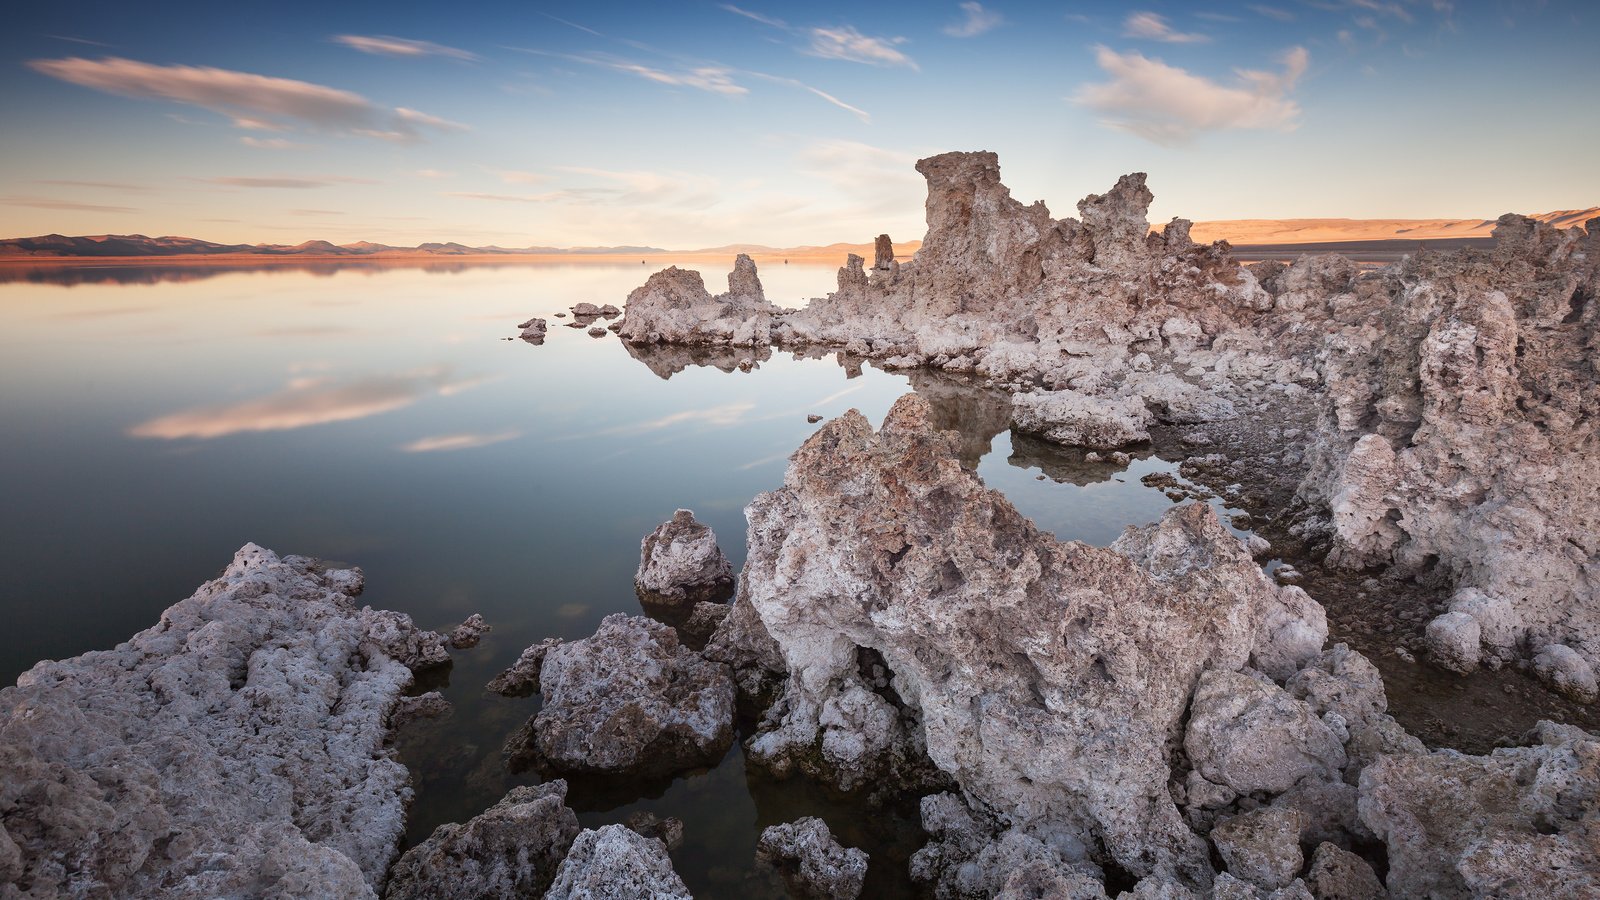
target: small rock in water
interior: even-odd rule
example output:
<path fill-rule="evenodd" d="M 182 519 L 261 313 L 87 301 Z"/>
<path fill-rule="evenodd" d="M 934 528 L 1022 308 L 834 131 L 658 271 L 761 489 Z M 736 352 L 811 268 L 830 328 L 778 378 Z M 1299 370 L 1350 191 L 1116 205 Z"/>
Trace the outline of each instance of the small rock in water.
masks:
<path fill-rule="evenodd" d="M 804 817 L 794 822 L 770 826 L 763 831 L 757 849 L 757 859 L 775 867 L 783 876 L 792 896 L 809 900 L 854 900 L 860 895 L 868 866 L 868 854 L 858 848 L 845 848 L 835 840 L 825 822 L 818 817 Z"/>
<path fill-rule="evenodd" d="M 755 366 L 754 361 L 748 358 L 744 358 L 739 361 L 737 366 L 740 371 L 747 372 L 752 371 Z"/>
<path fill-rule="evenodd" d="M 596 326 L 588 329 L 586 334 L 596 338 L 603 337 L 608 333 L 605 327 Z"/>
<path fill-rule="evenodd" d="M 572 314 L 576 317 L 597 317 L 601 315 L 602 309 L 591 302 L 581 302 L 571 307 Z"/>
<path fill-rule="evenodd" d="M 431 691 L 417 696 L 401 698 L 390 716 L 389 724 L 392 729 L 399 729 L 417 720 L 442 718 L 452 712 L 452 705 L 438 691 Z"/>
<path fill-rule="evenodd" d="M 549 887 L 581 828 L 576 816 L 565 804 L 566 781 L 556 780 L 539 785 L 516 787 L 492 807 L 464 824 L 441 824 L 427 840 L 407 851 L 393 867 L 384 896 L 388 900 L 447 900 L 451 898 L 506 897 L 539 897 Z"/>
<path fill-rule="evenodd" d="M 481 614 L 474 613 L 449 633 L 447 640 L 452 649 L 467 649 L 477 646 L 481 640 L 483 634 L 491 630 Z"/>
<path fill-rule="evenodd" d="M 815 424 L 821 422 L 824 417 L 818 414 L 810 414 L 805 418 L 809 424 Z"/>
<path fill-rule="evenodd" d="M 597 830 L 586 830 L 579 834 L 557 872 L 554 883 L 544 900 L 631 900 L 636 897 L 654 900 L 692 900 L 690 893 L 673 868 L 665 846 L 661 841 L 642 836 L 620 824 L 612 824 Z"/>
<path fill-rule="evenodd" d="M 554 317 L 559 318 L 566 318 L 568 314 L 564 312 L 558 312 L 554 313 Z"/>
<path fill-rule="evenodd" d="M 733 587 L 733 568 L 720 548 L 713 530 L 697 520 L 691 510 L 678 509 L 672 518 L 655 529 L 641 541 L 640 561 L 635 577 L 635 584 L 642 603 L 648 606 L 689 607 L 696 601 L 723 601 L 731 595 Z"/>
<path fill-rule="evenodd" d="M 615 318 L 621 314 L 621 310 L 614 305 L 608 303 L 599 308 L 599 316 L 606 319 L 611 319 Z"/>
<path fill-rule="evenodd" d="M 648 811 L 637 811 L 627 817 L 624 824 L 631 830 L 643 836 L 661 841 L 669 851 L 678 849 L 684 839 L 684 822 L 676 817 L 661 818 Z"/>

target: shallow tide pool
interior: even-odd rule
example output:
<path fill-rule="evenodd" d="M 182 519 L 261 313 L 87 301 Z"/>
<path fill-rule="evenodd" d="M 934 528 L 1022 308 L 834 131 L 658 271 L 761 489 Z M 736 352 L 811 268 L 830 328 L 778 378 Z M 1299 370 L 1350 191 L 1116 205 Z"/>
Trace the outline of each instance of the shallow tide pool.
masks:
<path fill-rule="evenodd" d="M 677 350 L 637 356 L 610 334 L 597 339 L 553 316 L 580 301 L 618 304 L 656 267 L 545 264 L 418 269 L 401 266 L 353 268 L 73 267 L 60 276 L 0 267 L 0 563 L 8 573 L 0 606 L 12 625 L 0 634 L 0 682 L 9 683 L 35 662 L 111 646 L 156 622 L 161 611 L 219 572 L 243 543 L 361 566 L 367 574 L 366 604 L 407 612 L 425 627 L 446 628 L 479 611 L 495 630 L 433 681 L 456 706 L 449 719 L 411 726 L 399 741 L 417 790 L 409 841 L 482 810 L 528 776 L 506 772 L 498 748 L 538 703 L 488 696 L 481 686 L 540 638 L 587 636 L 608 612 L 640 613 L 631 583 L 642 536 L 682 506 L 712 526 L 736 568 L 744 561 L 744 504 L 781 483 L 786 458 L 815 428 L 805 418 L 858 409 L 876 423 L 897 397 L 915 387 L 929 398 L 942 425 L 961 431 L 964 459 L 1043 528 L 1062 538 L 1107 545 L 1128 525 L 1154 521 L 1172 502 L 1139 478 L 1176 467 L 1146 454 L 1123 471 L 1008 433 L 1005 397 L 967 385 L 778 353 L 741 373 L 736 356 L 694 358 Z M 736 896 L 772 890 L 752 859 L 760 826 L 820 813 L 843 841 L 874 852 L 871 896 L 904 890 L 904 858 L 920 844 L 913 813 L 871 815 L 798 781 L 774 782 L 746 772 L 737 744 L 718 768 L 660 783 L 573 784 L 571 801 L 589 827 L 645 810 L 686 820 L 686 841 L 673 860 L 696 896 Z M 771 265 L 760 272 L 771 300 L 794 306 L 833 287 L 832 267 Z M 551 332 L 542 347 L 507 339 L 528 316 L 547 317 Z M 724 272 L 707 269 L 714 290 Z"/>

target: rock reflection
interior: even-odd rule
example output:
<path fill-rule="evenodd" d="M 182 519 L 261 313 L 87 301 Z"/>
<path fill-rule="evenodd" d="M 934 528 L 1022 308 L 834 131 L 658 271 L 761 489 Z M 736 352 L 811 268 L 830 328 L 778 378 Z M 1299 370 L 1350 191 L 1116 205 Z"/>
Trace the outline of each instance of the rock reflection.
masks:
<path fill-rule="evenodd" d="M 927 401 L 931 409 L 930 422 L 938 429 L 958 432 L 960 436 L 959 456 L 961 464 L 968 469 L 976 469 L 981 459 L 991 451 L 993 437 L 1010 428 L 1012 415 L 1009 395 L 1001 391 L 983 387 L 971 381 L 921 370 L 914 370 L 909 373 L 911 388 Z"/>
<path fill-rule="evenodd" d="M 1109 481 L 1128 467 L 1106 459 L 1087 459 L 1088 449 L 1062 446 L 1031 435 L 1013 433 L 1011 437 L 1012 452 L 1007 461 L 1012 466 L 1023 469 L 1037 469 L 1052 481 L 1081 487 Z M 1151 453 L 1133 454 L 1136 459 L 1147 458 Z"/>
<path fill-rule="evenodd" d="M 772 357 L 771 347 L 734 348 L 710 346 L 656 345 L 622 343 L 629 355 L 643 364 L 659 377 L 666 380 L 692 366 L 713 368 L 726 373 L 755 368 Z"/>

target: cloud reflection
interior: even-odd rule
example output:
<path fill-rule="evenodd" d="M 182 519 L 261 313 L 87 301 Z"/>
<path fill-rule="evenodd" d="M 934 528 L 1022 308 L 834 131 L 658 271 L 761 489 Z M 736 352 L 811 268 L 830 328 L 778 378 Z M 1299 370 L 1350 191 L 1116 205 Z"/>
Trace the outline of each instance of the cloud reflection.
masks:
<path fill-rule="evenodd" d="M 486 434 L 464 433 L 424 437 L 400 446 L 401 450 L 408 453 L 418 453 L 472 449 L 515 439 L 523 434 L 519 431 L 506 431 L 506 432 Z"/>
<path fill-rule="evenodd" d="M 438 367 L 397 374 L 367 377 L 341 383 L 326 379 L 294 379 L 282 391 L 237 403 L 200 406 L 145 421 L 128 429 L 131 437 L 173 440 L 188 438 L 213 439 L 244 432 L 279 431 L 363 418 L 403 408 L 430 394 L 446 396 L 485 381 L 481 378 L 465 379 L 455 378 L 448 368 Z"/>

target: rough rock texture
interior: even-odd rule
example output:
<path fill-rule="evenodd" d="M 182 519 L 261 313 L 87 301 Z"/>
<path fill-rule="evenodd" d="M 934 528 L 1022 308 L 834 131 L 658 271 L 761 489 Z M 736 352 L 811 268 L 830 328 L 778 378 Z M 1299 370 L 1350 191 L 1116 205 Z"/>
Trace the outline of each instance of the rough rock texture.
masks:
<path fill-rule="evenodd" d="M 640 562 L 635 577 L 635 586 L 643 603 L 689 608 L 696 602 L 726 600 L 733 592 L 733 568 L 717 543 L 713 530 L 697 520 L 691 510 L 679 509 L 671 519 L 659 526 L 642 540 Z"/>
<path fill-rule="evenodd" d="M 427 840 L 409 850 L 394 864 L 384 896 L 389 900 L 433 900 L 450 897 L 542 898 L 581 828 L 575 814 L 564 805 L 567 784 L 559 779 L 538 786 L 518 786 L 492 807 L 464 824 L 441 824 Z"/>
<path fill-rule="evenodd" d="M 1225 786 L 1236 794 L 1283 793 L 1303 780 L 1334 781 L 1347 763 L 1342 739 L 1323 723 L 1309 704 L 1295 699 L 1271 682 L 1239 673 L 1211 671 L 1202 675 L 1194 694 L 1189 725 L 1183 741 L 1196 773 L 1211 783 Z"/>
<path fill-rule="evenodd" d="M 1262 807 L 1226 820 L 1211 830 L 1210 837 L 1230 874 L 1266 890 L 1275 890 L 1288 886 L 1296 877 L 1305 863 L 1299 841 L 1307 822 L 1307 816 L 1297 810 L 1279 807 Z"/>
<path fill-rule="evenodd" d="M 493 629 L 486 622 L 481 614 L 474 613 L 451 631 L 447 638 L 448 643 L 452 649 L 469 649 L 478 645 L 481 641 L 483 635 Z"/>
<path fill-rule="evenodd" d="M 1069 389 L 1017 394 L 1013 399 L 1015 429 L 1022 433 L 1039 435 L 1052 442 L 1101 450 L 1108 450 L 1148 441 L 1150 436 L 1147 430 L 1154 418 L 1139 398 L 1106 399 L 1088 396 Z"/>
<path fill-rule="evenodd" d="M 895 263 L 894 251 L 892 241 L 888 234 L 879 234 L 875 240 L 873 269 L 880 271 L 890 271 Z"/>
<path fill-rule="evenodd" d="M 531 343 L 541 344 L 547 335 L 547 324 L 545 319 L 536 317 L 519 324 L 520 338 Z"/>
<path fill-rule="evenodd" d="M 1388 847 L 1387 887 L 1393 897 L 1461 897 L 1542 898 L 1600 896 L 1600 739 L 1573 727 L 1543 722 L 1534 731 L 1534 746 L 1498 749 L 1488 756 L 1468 756 L 1452 751 L 1380 757 L 1361 774 L 1361 818 Z"/>
<path fill-rule="evenodd" d="M 661 841 L 669 851 L 677 849 L 683 841 L 685 827 L 683 821 L 676 817 L 661 818 L 647 811 L 639 811 L 629 815 L 624 823 L 628 828 L 645 837 Z"/>
<path fill-rule="evenodd" d="M 556 638 L 547 638 L 539 643 L 525 648 L 516 662 L 498 675 L 485 686 L 487 691 L 505 696 L 527 696 L 540 691 L 540 673 L 546 653 L 563 642 Z"/>
<path fill-rule="evenodd" d="M 537 679 L 545 700 L 538 714 L 508 740 L 506 751 L 514 762 L 565 773 L 628 773 L 659 775 L 716 763 L 732 743 L 735 696 L 733 677 L 726 666 L 705 659 L 680 644 L 673 628 L 646 618 L 615 614 L 606 617 L 593 636 L 545 648 Z"/>
<path fill-rule="evenodd" d="M 440 636 L 414 628 L 404 615 L 356 607 L 350 598 L 362 590 L 359 570 L 323 571 L 309 558 L 283 557 L 248 543 L 218 578 L 163 613 L 160 623 L 113 649 L 36 665 L 0 694 L 0 879 L 7 896 L 133 896 L 202 897 L 259 895 L 372 897 L 395 854 L 410 796 L 406 771 L 385 745 L 389 717 L 412 679 L 410 668 L 447 658 Z"/>
<path fill-rule="evenodd" d="M 928 406 L 913 394 L 898 401 L 878 433 L 853 411 L 819 429 L 794 456 L 781 490 L 759 496 L 749 507 L 749 558 L 741 588 L 782 652 L 789 675 L 784 695 L 747 748 L 752 760 L 780 769 L 795 766 L 823 774 L 843 787 L 885 781 L 921 752 L 1004 825 L 1048 845 L 1070 863 L 1110 859 L 1134 873 L 1170 872 L 1203 886 L 1212 878 L 1206 844 L 1186 826 L 1169 792 L 1169 742 L 1180 739 L 1191 694 L 1207 671 L 1236 671 L 1251 663 L 1288 672 L 1317 657 L 1325 631 L 1320 609 L 1302 593 L 1273 584 L 1203 503 L 1174 509 L 1158 525 L 1130 530 L 1110 550 L 1054 541 L 959 464 L 951 438 L 930 428 Z"/>
<path fill-rule="evenodd" d="M 1451 609 L 1427 635 L 1437 661 L 1457 671 L 1534 655 L 1550 644 L 1565 644 L 1592 666 L 1600 663 L 1600 475 L 1596 412 L 1600 409 L 1600 303 L 1600 219 L 1564 232 L 1519 216 L 1504 216 L 1495 230 L 1495 250 L 1417 254 L 1382 275 L 1381 304 L 1353 304 L 1350 325 L 1328 340 L 1323 421 L 1312 445 L 1312 467 L 1300 492 L 1307 501 L 1330 508 L 1334 560 L 1355 567 L 1389 563 L 1462 589 Z"/>
<path fill-rule="evenodd" d="M 762 346 L 771 343 L 771 320 L 781 310 L 766 301 L 754 262 L 746 254 L 739 254 L 728 278 L 729 292 L 712 297 L 699 273 L 670 267 L 651 276 L 644 285 L 632 292 L 625 303 L 625 319 L 618 333 L 626 342 L 644 344 L 668 343 L 677 344 L 718 343 L 747 346 Z"/>
<path fill-rule="evenodd" d="M 553 885 L 544 897 L 549 900 L 691 900 L 691 895 L 675 871 L 661 841 L 642 836 L 622 825 L 614 825 L 580 833 L 559 868 Z"/>
<path fill-rule="evenodd" d="M 854 900 L 860 895 L 868 867 L 868 855 L 860 849 L 842 847 L 834 838 L 825 822 L 818 817 L 804 817 L 793 822 L 770 826 L 762 832 L 757 849 L 757 858 L 776 867 L 784 877 L 792 896 L 825 900 Z"/>
<path fill-rule="evenodd" d="M 1370 866 L 1362 857 L 1325 842 L 1318 845 L 1313 855 L 1311 866 L 1305 878 L 1307 886 L 1316 900 L 1385 900 L 1388 896 L 1387 891 Z"/>

